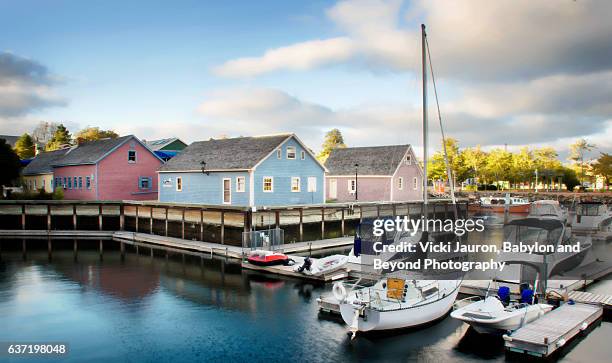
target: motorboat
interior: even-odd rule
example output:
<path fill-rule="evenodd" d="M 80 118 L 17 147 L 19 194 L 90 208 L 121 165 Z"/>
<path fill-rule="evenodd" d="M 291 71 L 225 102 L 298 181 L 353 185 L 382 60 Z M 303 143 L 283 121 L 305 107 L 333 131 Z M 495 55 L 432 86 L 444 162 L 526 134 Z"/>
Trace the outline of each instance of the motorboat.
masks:
<path fill-rule="evenodd" d="M 335 255 L 328 256 L 321 258 L 313 259 L 306 257 L 302 265 L 297 265 L 294 267 L 294 271 L 302 273 L 306 275 L 316 276 L 320 276 L 329 273 L 337 271 L 345 267 L 345 266 L 349 260 L 349 256 L 337 254 Z"/>
<path fill-rule="evenodd" d="M 568 218 L 568 214 L 567 210 L 562 207 L 558 201 L 550 200 L 539 200 L 531 203 L 529 211 L 528 217 L 539 218 L 552 218 L 559 219 L 562 223 L 567 223 Z"/>
<path fill-rule="evenodd" d="M 533 290 L 527 288 L 521 291 L 521 298 L 517 301 L 510 301 L 510 289 L 506 286 L 501 286 L 496 295 L 487 294 L 484 299 L 477 297 L 471 297 L 455 302 L 455 309 L 451 314 L 452 318 L 463 321 L 471 326 L 480 334 L 503 334 L 517 329 L 524 325 L 537 319 L 553 309 L 552 305 L 541 303 L 535 303 L 535 298 Z"/>
<path fill-rule="evenodd" d="M 559 218 L 539 218 L 530 217 L 511 221 L 504 226 L 504 235 L 503 244 L 511 249 L 502 248 L 498 256 L 498 261 L 506 261 L 508 265 L 498 278 L 505 280 L 533 281 L 534 277 L 538 273 L 547 279 L 555 275 L 560 275 L 580 265 L 592 246 L 590 237 L 586 237 L 580 240 L 572 236 L 571 228 L 565 225 Z M 531 252 L 523 250 L 530 247 L 535 248 Z"/>
<path fill-rule="evenodd" d="M 510 213 L 528 213 L 530 204 L 529 200 L 525 198 L 515 197 L 510 196 L 502 197 L 486 196 L 488 197 L 481 197 L 477 203 L 469 206 L 469 211 L 479 212 L 488 211 L 496 213 L 503 213 L 507 211 Z"/>
<path fill-rule="evenodd" d="M 572 227 L 575 231 L 612 233 L 612 211 L 609 206 L 599 202 L 582 202 L 576 206 L 575 214 L 572 219 L 571 223 Z"/>
<path fill-rule="evenodd" d="M 272 251 L 262 250 L 255 250 L 248 254 L 247 261 L 253 265 L 262 266 L 287 265 L 291 264 L 292 260 L 288 256 L 284 254 Z"/>

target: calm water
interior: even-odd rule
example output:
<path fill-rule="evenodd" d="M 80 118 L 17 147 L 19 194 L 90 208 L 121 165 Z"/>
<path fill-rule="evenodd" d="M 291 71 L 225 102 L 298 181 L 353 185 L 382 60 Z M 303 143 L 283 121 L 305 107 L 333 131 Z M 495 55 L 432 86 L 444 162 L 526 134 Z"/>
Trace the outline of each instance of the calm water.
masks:
<path fill-rule="evenodd" d="M 350 342 L 341 320 L 318 315 L 316 297 L 331 288 L 293 280 L 272 278 L 240 270 L 238 265 L 215 260 L 187 259 L 184 263 L 180 256 L 150 258 L 148 249 L 141 248 L 139 256 L 129 250 L 123 262 L 112 241 L 106 242 L 103 262 L 94 250 L 80 251 L 76 262 L 71 250 L 55 251 L 50 263 L 45 250 L 31 250 L 24 262 L 20 252 L 7 252 L 4 247 L 0 267 L 0 341 L 36 342 L 41 341 L 67 342 L 71 346 L 67 361 L 107 362 L 112 361 L 150 362 L 155 361 L 310 361 L 333 362 L 356 361 L 420 361 L 437 362 L 506 361 L 501 340 L 481 337 L 450 317 L 423 329 L 391 335 L 361 336 Z M 608 362 L 611 351 L 609 347 L 612 324 L 605 321 L 561 359 L 567 362 Z M 596 291 L 612 293 L 612 284 L 608 280 L 594 287 Z M 95 243 L 84 241 L 79 246 Z M 22 362 L 23 357 L 12 360 Z"/>

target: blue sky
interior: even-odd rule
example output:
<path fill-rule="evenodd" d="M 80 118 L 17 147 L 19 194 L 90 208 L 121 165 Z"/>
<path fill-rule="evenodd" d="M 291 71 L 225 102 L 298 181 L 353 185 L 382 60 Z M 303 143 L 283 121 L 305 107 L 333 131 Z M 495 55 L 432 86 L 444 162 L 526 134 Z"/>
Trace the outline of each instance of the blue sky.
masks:
<path fill-rule="evenodd" d="M 612 7 L 603 3 L 561 1 L 557 7 L 527 1 L 499 2 L 409 2 L 397 0 L 358 0 L 354 1 L 239 1 L 211 2 L 195 1 L 153 2 L 13 1 L 0 4 L 0 72 L 0 133 L 17 134 L 29 131 L 41 120 L 64 122 L 74 131 L 86 126 L 101 126 L 147 139 L 177 135 L 188 142 L 223 135 L 232 136 L 294 131 L 314 149 L 318 149 L 325 131 L 338 126 L 350 145 L 369 145 L 407 142 L 420 145 L 420 73 L 419 22 L 426 21 L 441 94 L 443 116 L 450 136 L 457 137 L 463 146 L 550 145 L 562 149 L 578 137 L 588 137 L 605 151 L 611 148 L 612 87 L 599 87 L 612 81 L 612 64 L 609 41 L 612 27 L 607 20 Z M 44 77 L 27 77 L 28 69 L 44 68 Z M 575 97 L 580 88 L 598 93 L 595 97 Z M 20 63 L 21 74 L 8 65 Z M 558 110 L 571 103 L 571 110 Z M 483 126 L 492 130 L 483 136 Z"/>

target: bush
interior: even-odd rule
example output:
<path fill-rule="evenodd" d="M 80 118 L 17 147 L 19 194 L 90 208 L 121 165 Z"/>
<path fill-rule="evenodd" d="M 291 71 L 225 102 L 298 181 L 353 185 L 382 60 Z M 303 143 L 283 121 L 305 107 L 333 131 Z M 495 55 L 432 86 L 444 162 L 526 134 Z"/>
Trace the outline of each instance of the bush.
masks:
<path fill-rule="evenodd" d="M 476 191 L 478 190 L 478 186 L 473 184 L 472 185 L 468 185 L 463 188 L 465 192 L 466 191 Z"/>
<path fill-rule="evenodd" d="M 12 193 L 9 199 L 16 200 L 49 200 L 53 199 L 53 195 L 54 194 L 45 192 L 43 188 L 37 191 L 27 191 L 20 193 Z"/>
<path fill-rule="evenodd" d="M 496 185 L 492 184 L 480 184 L 482 185 L 478 185 L 478 191 L 487 191 L 489 190 L 494 191 L 498 190 L 498 187 Z"/>
<path fill-rule="evenodd" d="M 64 195 L 62 187 L 56 187 L 52 195 L 52 199 L 55 200 L 62 200 L 64 199 Z"/>

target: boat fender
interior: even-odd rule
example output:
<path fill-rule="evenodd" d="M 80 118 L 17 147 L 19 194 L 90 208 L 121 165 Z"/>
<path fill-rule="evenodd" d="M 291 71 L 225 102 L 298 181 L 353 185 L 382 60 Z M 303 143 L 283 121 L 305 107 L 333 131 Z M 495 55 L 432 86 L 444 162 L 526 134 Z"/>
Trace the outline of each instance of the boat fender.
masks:
<path fill-rule="evenodd" d="M 342 283 L 343 282 L 336 282 L 333 286 L 332 292 L 335 298 L 340 302 L 344 301 L 347 295 L 346 289 Z"/>
<path fill-rule="evenodd" d="M 557 341 L 556 345 L 559 347 L 562 347 L 564 344 L 565 346 L 566 340 L 562 338 L 561 339 Z"/>
<path fill-rule="evenodd" d="M 585 331 L 588 327 L 588 324 L 585 322 L 584 321 L 581 325 L 580 329 L 581 331 Z"/>

